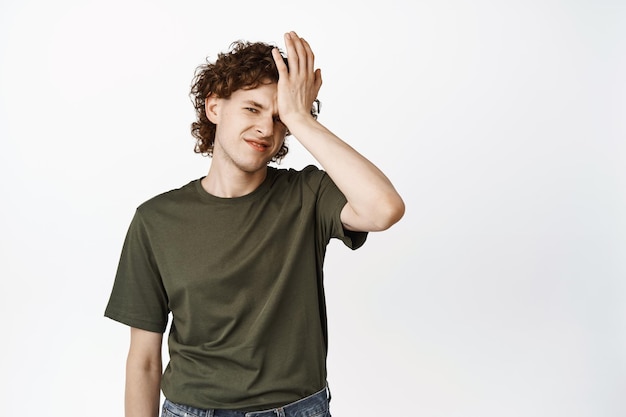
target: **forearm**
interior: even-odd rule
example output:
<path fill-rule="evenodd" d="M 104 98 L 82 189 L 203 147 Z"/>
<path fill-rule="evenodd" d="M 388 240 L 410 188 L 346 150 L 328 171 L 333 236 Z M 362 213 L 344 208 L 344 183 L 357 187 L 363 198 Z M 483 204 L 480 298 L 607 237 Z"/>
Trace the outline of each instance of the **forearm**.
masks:
<path fill-rule="evenodd" d="M 399 220 L 404 212 L 404 203 L 392 184 L 385 174 L 371 162 L 321 124 L 308 116 L 289 126 L 294 135 L 321 165 L 345 196 L 351 209 L 358 220 L 355 225 L 347 224 L 349 228 L 356 230 L 378 231 L 386 229 Z"/>
<path fill-rule="evenodd" d="M 161 374 L 161 363 L 149 364 L 141 364 L 135 363 L 130 357 L 127 363 L 126 372 L 125 403 L 125 417 L 158 417 L 159 413 L 160 390 Z"/>

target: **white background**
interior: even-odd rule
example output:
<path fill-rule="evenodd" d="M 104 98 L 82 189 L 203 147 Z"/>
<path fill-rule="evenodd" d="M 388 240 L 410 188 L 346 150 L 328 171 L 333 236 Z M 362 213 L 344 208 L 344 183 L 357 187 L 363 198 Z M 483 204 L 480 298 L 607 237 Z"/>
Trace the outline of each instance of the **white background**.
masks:
<path fill-rule="evenodd" d="M 0 362 L 2 415 L 121 416 L 128 328 L 103 317 L 125 232 L 136 206 L 148 198 L 205 174 L 211 161 L 193 153 L 189 127 L 194 113 L 187 93 L 195 67 L 237 39 L 260 40 L 283 46 L 282 33 L 294 29 L 310 41 L 323 72 L 321 121 L 383 169 L 406 200 L 407 212 L 402 221 L 386 232 L 371 235 L 366 246 L 355 253 L 334 242 L 329 249 L 326 272 L 330 335 L 329 371 L 334 416 L 625 416 L 626 408 L 626 5 L 618 0 L 417 1 L 351 2 L 332 1 L 288 2 L 3 0 L 0 6 L 0 160 L 1 315 L 3 320 Z M 292 137 L 291 152 L 282 166 L 300 168 L 313 161 Z"/>

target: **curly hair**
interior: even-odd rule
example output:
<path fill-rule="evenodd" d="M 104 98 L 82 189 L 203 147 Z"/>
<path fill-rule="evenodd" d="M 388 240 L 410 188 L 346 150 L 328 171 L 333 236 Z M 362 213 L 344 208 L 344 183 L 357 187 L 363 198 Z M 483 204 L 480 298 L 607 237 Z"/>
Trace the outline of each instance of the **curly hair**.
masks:
<path fill-rule="evenodd" d="M 278 81 L 279 75 L 271 51 L 276 47 L 260 42 L 237 41 L 232 43 L 228 52 L 218 54 L 217 60 L 212 64 L 207 58 L 207 63 L 199 66 L 196 70 L 192 83 L 190 95 L 195 108 L 196 120 L 191 125 L 191 134 L 196 140 L 194 151 L 206 156 L 212 156 L 216 129 L 216 125 L 207 118 L 205 107 L 205 100 L 211 94 L 227 99 L 237 90 L 254 88 L 263 83 Z M 273 162 L 279 162 L 288 152 L 288 147 L 284 142 L 282 147 L 272 159 Z M 287 60 L 281 51 L 285 65 Z"/>

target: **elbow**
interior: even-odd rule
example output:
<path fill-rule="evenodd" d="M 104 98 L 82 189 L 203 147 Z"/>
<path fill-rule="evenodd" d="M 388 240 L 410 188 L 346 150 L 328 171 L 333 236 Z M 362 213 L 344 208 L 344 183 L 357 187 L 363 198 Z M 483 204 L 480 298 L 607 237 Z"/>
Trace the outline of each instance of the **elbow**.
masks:
<path fill-rule="evenodd" d="M 352 231 L 375 232 L 387 230 L 401 219 L 405 212 L 405 204 L 397 193 L 390 195 L 381 195 L 374 197 L 365 205 L 355 205 L 347 203 L 341 213 L 341 219 L 345 228 Z"/>
<path fill-rule="evenodd" d="M 386 199 L 379 203 L 378 208 L 379 208 L 375 226 L 372 231 L 383 231 L 388 229 L 401 220 L 405 212 L 405 205 L 402 199 L 398 194 L 394 196 Z"/>

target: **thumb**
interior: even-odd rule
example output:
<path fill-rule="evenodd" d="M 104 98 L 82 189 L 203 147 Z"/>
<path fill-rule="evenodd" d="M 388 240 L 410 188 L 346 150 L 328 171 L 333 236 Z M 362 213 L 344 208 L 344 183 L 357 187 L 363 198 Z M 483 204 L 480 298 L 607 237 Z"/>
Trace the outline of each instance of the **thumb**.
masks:
<path fill-rule="evenodd" d="M 321 87 L 322 83 L 322 78 L 321 69 L 316 69 L 315 72 L 315 85 L 318 92 Z"/>

